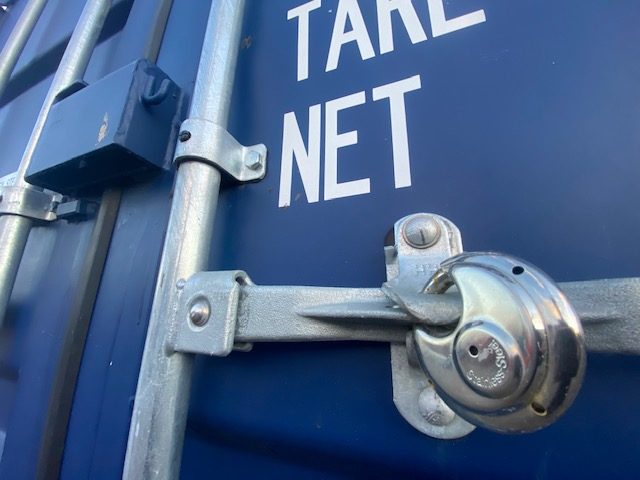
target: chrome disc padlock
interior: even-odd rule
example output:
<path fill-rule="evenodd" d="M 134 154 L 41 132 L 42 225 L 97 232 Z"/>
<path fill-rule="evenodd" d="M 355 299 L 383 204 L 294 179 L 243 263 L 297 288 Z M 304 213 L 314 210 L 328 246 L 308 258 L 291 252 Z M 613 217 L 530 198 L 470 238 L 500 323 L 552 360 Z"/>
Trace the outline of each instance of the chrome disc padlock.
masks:
<path fill-rule="evenodd" d="M 445 402 L 459 415 L 470 423 L 503 433 L 524 433 L 542 428 L 553 422 L 570 406 L 582 383 L 586 362 L 586 355 L 582 328 L 578 317 L 566 298 L 553 281 L 538 269 L 516 258 L 495 253 L 465 253 L 445 261 L 426 286 L 427 293 L 442 293 L 454 286 L 459 290 L 463 304 L 462 316 L 453 330 L 443 331 L 442 327 L 417 327 L 414 331 L 414 341 L 419 360 Z"/>

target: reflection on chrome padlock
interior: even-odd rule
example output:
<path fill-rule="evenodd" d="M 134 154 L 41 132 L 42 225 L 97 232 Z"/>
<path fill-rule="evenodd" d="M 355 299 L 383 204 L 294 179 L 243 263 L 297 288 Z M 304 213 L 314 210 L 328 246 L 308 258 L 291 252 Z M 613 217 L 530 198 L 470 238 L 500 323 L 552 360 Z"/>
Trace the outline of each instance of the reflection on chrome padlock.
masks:
<path fill-rule="evenodd" d="M 586 355 L 582 328 L 579 319 L 564 295 L 546 275 L 534 267 L 516 258 L 494 253 L 465 253 L 445 261 L 426 287 L 428 293 L 441 293 L 454 286 L 459 290 L 463 303 L 463 313 L 455 328 L 447 332 L 423 326 L 415 328 L 414 337 L 419 360 L 444 400 L 456 413 L 473 424 L 499 432 L 518 433 L 533 431 L 551 424 L 570 406 L 581 385 L 586 364 Z"/>

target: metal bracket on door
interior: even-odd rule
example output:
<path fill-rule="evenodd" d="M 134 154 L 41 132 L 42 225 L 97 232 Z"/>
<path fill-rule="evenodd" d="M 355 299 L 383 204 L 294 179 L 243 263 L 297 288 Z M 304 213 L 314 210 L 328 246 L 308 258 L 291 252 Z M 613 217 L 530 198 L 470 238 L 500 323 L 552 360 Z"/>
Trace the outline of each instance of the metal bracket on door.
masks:
<path fill-rule="evenodd" d="M 198 118 L 189 118 L 183 122 L 180 129 L 179 140 L 175 153 L 175 162 L 179 163 L 185 159 L 195 159 L 213 165 L 240 182 L 258 181 L 266 176 L 266 162 L 267 150 L 265 144 L 258 144 L 247 147 L 242 145 L 224 128 L 211 121 Z"/>
<path fill-rule="evenodd" d="M 562 291 L 538 269 L 512 257 L 493 253 L 463 254 L 460 232 L 452 222 L 438 215 L 416 214 L 396 222 L 394 245 L 385 247 L 387 281 L 380 289 L 289 286 L 255 286 L 244 271 L 201 272 L 176 284 L 179 294 L 169 347 L 178 352 L 226 356 L 236 347 L 254 342 L 359 340 L 390 342 L 394 402 L 405 419 L 418 430 L 434 438 L 451 439 L 467 435 L 478 425 L 500 432 L 524 432 L 539 429 L 556 420 L 571 403 L 581 383 L 585 365 L 585 345 L 579 318 L 586 329 L 586 345 L 596 351 L 639 354 L 640 279 L 605 280 L 560 284 Z"/>
<path fill-rule="evenodd" d="M 39 222 L 51 222 L 62 219 L 70 221 L 77 221 L 82 220 L 95 214 L 97 209 L 97 204 L 91 200 L 70 198 L 49 190 L 42 190 L 29 186 L 0 185 L 0 215 L 11 215 L 23 217 Z"/>
<path fill-rule="evenodd" d="M 28 186 L 18 186 L 10 185 L 8 186 L 0 186 L 0 215 L 15 215 L 29 218 L 41 221 L 54 221 L 57 217 L 55 211 L 62 198 L 61 195 L 46 191 L 38 190 Z"/>

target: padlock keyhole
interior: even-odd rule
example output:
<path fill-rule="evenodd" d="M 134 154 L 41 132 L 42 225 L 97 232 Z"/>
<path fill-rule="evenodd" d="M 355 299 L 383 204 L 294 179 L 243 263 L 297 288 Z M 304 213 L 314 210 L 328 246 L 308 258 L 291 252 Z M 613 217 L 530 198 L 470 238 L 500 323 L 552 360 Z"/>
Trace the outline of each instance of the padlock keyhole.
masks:
<path fill-rule="evenodd" d="M 546 408 L 538 403 L 534 402 L 531 405 L 532 410 L 538 415 L 541 416 L 546 416 L 547 412 Z"/>

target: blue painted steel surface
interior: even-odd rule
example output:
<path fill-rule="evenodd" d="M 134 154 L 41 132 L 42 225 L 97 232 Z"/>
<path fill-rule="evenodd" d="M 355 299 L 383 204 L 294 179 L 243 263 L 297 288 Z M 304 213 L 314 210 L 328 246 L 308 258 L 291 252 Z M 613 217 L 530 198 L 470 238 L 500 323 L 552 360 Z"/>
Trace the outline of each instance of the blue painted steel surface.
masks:
<path fill-rule="evenodd" d="M 225 190 L 221 198 L 216 269 L 243 268 L 260 284 L 294 284 L 376 286 L 384 282 L 383 237 L 397 218 L 418 211 L 436 212 L 453 220 L 461 229 L 466 250 L 500 250 L 526 258 L 560 281 L 639 275 L 640 220 L 633 212 L 640 203 L 638 155 L 640 151 L 640 63 L 638 59 L 640 5 L 634 2 L 490 2 L 475 0 L 446 2 L 449 17 L 484 8 L 487 22 L 435 38 L 430 35 L 426 2 L 413 2 L 430 40 L 412 46 L 396 16 L 395 51 L 362 62 L 354 43 L 344 45 L 337 70 L 324 73 L 337 2 L 324 0 L 320 9 L 310 13 L 309 79 L 296 82 L 296 22 L 287 20 L 287 10 L 304 2 L 250 2 L 230 129 L 245 143 L 265 142 L 270 149 L 269 174 L 260 184 Z M 257 345 L 250 354 L 235 354 L 224 360 L 199 358 L 182 471 L 187 478 L 199 472 L 298 476 L 297 470 L 281 470 L 284 462 L 327 476 L 491 476 L 495 478 L 606 478 L 634 477 L 640 461 L 640 416 L 634 403 L 640 394 L 640 360 L 590 356 L 586 383 L 574 407 L 554 427 L 518 438 L 479 431 L 460 441 L 437 441 L 417 433 L 399 416 L 392 402 L 388 348 L 381 345 Z M 366 93 L 367 103 L 339 113 L 339 132 L 357 129 L 359 144 L 339 149 L 339 181 L 371 177 L 371 194 L 309 204 L 295 166 L 291 207 L 278 210 L 283 114 L 294 110 L 306 140 L 309 106 L 361 91 Z M 394 190 L 388 103 L 371 101 L 371 88 L 419 74 L 423 88 L 405 95 L 413 187 Z M 377 26 L 374 2 L 359 2 L 377 54 Z M 241 460 L 243 450 L 251 451 L 251 461 Z"/>
<path fill-rule="evenodd" d="M 634 212 L 639 203 L 640 101 L 640 4 L 634 1 L 494 2 L 483 0 L 453 0 L 445 4 L 449 18 L 482 8 L 487 22 L 434 38 L 425 1 L 413 1 L 429 40 L 412 46 L 398 17 L 394 16 L 395 51 L 379 55 L 375 2 L 359 0 L 376 56 L 363 62 L 354 43 L 344 45 L 337 70 L 324 73 L 337 1 L 327 0 L 311 16 L 309 79 L 296 81 L 296 21 L 287 21 L 287 11 L 303 0 L 249 1 L 229 130 L 244 144 L 266 143 L 270 152 L 268 177 L 258 184 L 225 188 L 221 196 L 212 268 L 244 268 L 258 284 L 377 286 L 384 280 L 383 238 L 396 219 L 412 212 L 429 211 L 449 217 L 461 227 L 466 250 L 503 250 L 531 261 L 559 281 L 639 275 L 640 222 Z M 257 345 L 251 353 L 234 353 L 226 359 L 198 358 L 182 471 L 184 477 L 253 475 L 290 477 L 489 476 L 496 478 L 633 478 L 640 466 L 640 415 L 635 404 L 640 394 L 640 359 L 590 355 L 586 382 L 572 410 L 550 429 L 526 436 L 505 436 L 479 431 L 459 441 L 436 441 L 413 431 L 392 404 L 388 346 L 384 345 L 336 344 Z M 117 478 L 121 475 L 132 404 L 170 198 L 171 174 L 125 191 L 88 337 L 66 441 L 62 478 Z M 9 434 L 0 469 L 26 479 L 32 472 L 41 417 L 56 356 L 56 340 L 77 269 L 72 261 L 91 225 L 59 225 L 34 230 L 18 282 L 9 329 L 3 333 L 3 372 L 0 417 Z M 278 208 L 284 113 L 294 111 L 306 140 L 309 106 L 364 90 L 367 103 L 339 113 L 339 131 L 359 130 L 358 144 L 339 149 L 339 181 L 371 177 L 371 194 L 324 201 L 309 203 L 295 166 L 290 208 Z M 209 2 L 175 1 L 157 64 L 187 92 L 191 91 Z M 412 187 L 394 190 L 388 101 L 372 102 L 371 88 L 420 74 L 422 88 L 405 95 Z M 140 56 L 153 0 L 135 0 L 129 22 L 97 49 L 87 76 L 96 79 Z M 47 83 L 42 81 L 0 110 L 0 139 L 14 160 L 25 142 Z M 69 35 L 83 1 L 65 2 L 67 17 L 50 26 L 52 43 Z M 47 28 L 41 27 L 37 46 L 28 46 L 23 66 L 46 50 Z M 1 175 L 17 167 L 2 156 Z"/>

